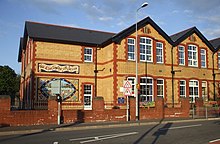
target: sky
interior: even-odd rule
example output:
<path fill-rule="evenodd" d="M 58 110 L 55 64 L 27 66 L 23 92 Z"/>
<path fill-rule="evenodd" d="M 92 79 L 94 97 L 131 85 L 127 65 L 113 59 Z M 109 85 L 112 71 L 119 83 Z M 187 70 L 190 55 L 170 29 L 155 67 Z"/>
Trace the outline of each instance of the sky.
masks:
<path fill-rule="evenodd" d="M 25 21 L 30 21 L 75 27 L 117 33 L 130 26 L 136 22 L 135 18 L 136 10 L 145 2 L 149 3 L 147 7 L 143 8 L 138 11 L 138 21 L 148 16 L 149 16 L 169 35 L 171 35 L 186 29 L 196 26 L 208 40 L 214 39 L 220 37 L 220 0 L 0 0 L 0 65 L 7 65 L 14 69 L 17 74 L 20 74 L 21 64 L 17 62 L 19 47 L 20 37 L 22 37 L 24 32 L 24 27 Z"/>

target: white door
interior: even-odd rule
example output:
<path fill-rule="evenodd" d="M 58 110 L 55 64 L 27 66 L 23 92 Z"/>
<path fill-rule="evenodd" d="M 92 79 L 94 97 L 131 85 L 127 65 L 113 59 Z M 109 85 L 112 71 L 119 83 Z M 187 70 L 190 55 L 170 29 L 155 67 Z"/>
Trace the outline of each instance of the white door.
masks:
<path fill-rule="evenodd" d="M 92 85 L 84 85 L 84 110 L 92 110 Z"/>

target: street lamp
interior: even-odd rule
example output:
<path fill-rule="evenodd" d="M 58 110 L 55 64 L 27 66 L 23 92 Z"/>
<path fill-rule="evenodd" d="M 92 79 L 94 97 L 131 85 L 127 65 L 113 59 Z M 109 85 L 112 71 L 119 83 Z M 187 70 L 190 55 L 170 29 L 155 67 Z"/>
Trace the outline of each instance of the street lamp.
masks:
<path fill-rule="evenodd" d="M 135 89 L 136 105 L 136 121 L 140 120 L 139 119 L 139 102 L 138 89 L 139 85 L 138 87 L 138 44 L 137 46 L 138 40 L 137 41 L 138 37 L 138 28 L 137 23 L 138 25 L 137 17 L 138 11 L 142 8 L 146 7 L 148 4 L 149 3 L 145 2 L 140 6 L 142 7 L 139 7 L 136 11 L 136 38 L 135 47 L 136 47 L 135 51 L 136 67 L 136 74 L 135 85 Z"/>

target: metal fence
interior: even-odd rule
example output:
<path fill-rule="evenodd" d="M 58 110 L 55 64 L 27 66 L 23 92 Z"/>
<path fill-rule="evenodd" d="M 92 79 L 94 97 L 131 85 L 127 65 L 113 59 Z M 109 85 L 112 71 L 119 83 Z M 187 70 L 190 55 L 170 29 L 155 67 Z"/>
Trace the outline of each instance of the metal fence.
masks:
<path fill-rule="evenodd" d="M 36 100 L 33 104 L 33 109 L 38 110 L 47 110 L 48 108 L 48 101 L 42 100 L 43 101 L 39 100 L 37 102 Z"/>
<path fill-rule="evenodd" d="M 213 118 L 220 117 L 220 107 L 210 107 L 204 106 L 206 107 L 193 107 L 190 111 L 190 115 L 191 113 L 192 118 L 204 118 L 208 119 L 209 118 Z"/>

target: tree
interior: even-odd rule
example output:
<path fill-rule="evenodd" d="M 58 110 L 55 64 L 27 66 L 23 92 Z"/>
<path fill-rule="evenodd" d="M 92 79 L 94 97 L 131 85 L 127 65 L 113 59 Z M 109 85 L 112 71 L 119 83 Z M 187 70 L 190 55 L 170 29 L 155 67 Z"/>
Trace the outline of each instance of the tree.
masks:
<path fill-rule="evenodd" d="M 15 96 L 16 92 L 20 91 L 19 90 L 20 75 L 17 75 L 13 69 L 12 69 L 8 66 L 0 66 L 0 95 L 9 95 L 13 97 Z"/>

